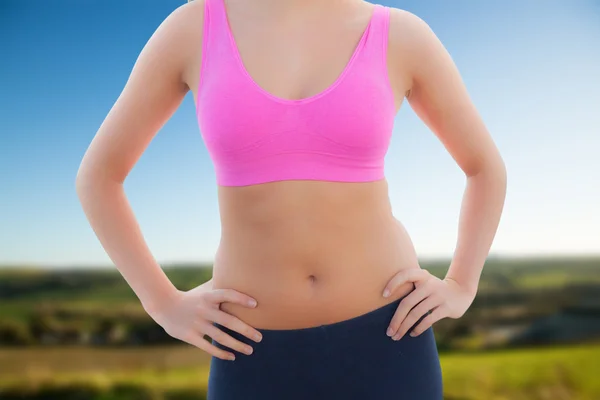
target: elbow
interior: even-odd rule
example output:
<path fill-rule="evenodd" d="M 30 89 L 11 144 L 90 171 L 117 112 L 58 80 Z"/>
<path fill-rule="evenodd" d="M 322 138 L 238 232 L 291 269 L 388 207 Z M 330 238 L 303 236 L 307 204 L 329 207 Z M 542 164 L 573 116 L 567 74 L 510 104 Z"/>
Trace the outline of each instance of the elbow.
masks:
<path fill-rule="evenodd" d="M 505 197 L 507 189 L 507 168 L 502 158 L 497 154 L 496 156 L 487 158 L 486 161 L 480 164 L 480 168 L 477 168 L 476 172 L 472 174 L 468 174 L 468 178 L 477 181 L 485 182 L 486 187 L 487 186 L 501 197 Z"/>
<path fill-rule="evenodd" d="M 84 201 L 83 200 L 85 196 L 85 193 L 90 186 L 92 181 L 91 175 L 85 173 L 83 169 L 80 167 L 76 174 L 74 183 L 75 191 L 80 201 Z"/>
<path fill-rule="evenodd" d="M 502 158 L 499 158 L 499 165 L 498 169 L 499 169 L 498 175 L 499 173 L 499 178 L 501 181 L 506 191 L 507 181 L 507 171 L 506 166 Z"/>
<path fill-rule="evenodd" d="M 93 177 L 90 171 L 88 159 L 86 154 L 83 158 L 76 173 L 75 178 L 74 184 L 77 195 L 81 199 L 83 192 L 89 187 L 93 180 Z"/>
<path fill-rule="evenodd" d="M 123 182 L 117 180 L 112 178 L 102 171 L 98 171 L 82 169 L 80 168 L 76 175 L 74 185 L 76 194 L 82 206 L 85 208 L 89 207 L 89 204 L 97 201 L 101 198 L 105 198 L 106 195 L 114 195 L 114 190 L 123 190 Z"/>
<path fill-rule="evenodd" d="M 76 174 L 74 182 L 75 191 L 80 201 L 83 202 L 89 195 L 90 191 L 95 190 L 101 183 L 101 179 L 97 171 L 89 167 L 89 166 L 84 160 L 81 164 Z"/>
<path fill-rule="evenodd" d="M 482 157 L 471 165 L 470 168 L 464 168 L 464 172 L 468 179 L 479 177 L 485 177 L 484 180 L 489 182 L 493 182 L 498 185 L 505 188 L 507 184 L 507 168 L 502 158 L 497 151 L 496 153 L 485 157 Z"/>
<path fill-rule="evenodd" d="M 113 167 L 111 168 L 107 162 L 100 162 L 85 155 L 75 175 L 74 184 L 77 195 L 81 198 L 92 190 L 108 185 L 119 184 L 123 184 L 125 178 L 121 178 L 121 174 L 116 174 Z"/>
<path fill-rule="evenodd" d="M 499 186 L 506 190 L 507 182 L 507 171 L 506 166 L 500 154 L 496 153 L 496 156 L 492 158 L 492 160 L 489 164 L 490 175 L 491 175 L 493 180 L 497 182 Z"/>
<path fill-rule="evenodd" d="M 80 203 L 84 210 L 96 207 L 93 205 L 102 199 L 112 191 L 115 186 L 116 182 L 107 179 L 103 176 L 97 173 L 91 172 L 85 172 L 85 170 L 79 170 L 75 178 L 75 193 Z"/>

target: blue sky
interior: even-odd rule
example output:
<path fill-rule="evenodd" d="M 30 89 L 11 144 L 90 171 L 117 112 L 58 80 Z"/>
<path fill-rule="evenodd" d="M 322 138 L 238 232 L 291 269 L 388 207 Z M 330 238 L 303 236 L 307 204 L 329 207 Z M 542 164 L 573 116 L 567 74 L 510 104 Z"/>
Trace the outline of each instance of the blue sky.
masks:
<path fill-rule="evenodd" d="M 386 1 L 382 4 L 409 10 L 427 21 L 448 49 L 460 69 L 468 89 L 506 161 L 509 179 L 505 212 L 491 253 L 500 255 L 600 253 L 600 45 L 600 2 L 592 0 L 562 1 L 411 1 Z M 21 1 L 3 0 L 0 6 L 0 228 L 0 262 L 56 266 L 81 265 L 111 265 L 81 210 L 74 188 L 75 175 L 84 152 L 123 87 L 140 50 L 161 21 L 182 2 L 178 1 L 104 0 Z M 190 92 L 174 116 L 157 135 L 125 182 L 126 193 L 154 256 L 162 263 L 212 261 L 220 233 L 214 171 L 195 120 L 193 99 Z M 459 212 L 465 183 L 464 176 L 436 138 L 405 104 L 397 117 L 392 142 L 385 162 L 394 214 L 407 227 L 421 258 L 450 256 L 454 250 Z"/>

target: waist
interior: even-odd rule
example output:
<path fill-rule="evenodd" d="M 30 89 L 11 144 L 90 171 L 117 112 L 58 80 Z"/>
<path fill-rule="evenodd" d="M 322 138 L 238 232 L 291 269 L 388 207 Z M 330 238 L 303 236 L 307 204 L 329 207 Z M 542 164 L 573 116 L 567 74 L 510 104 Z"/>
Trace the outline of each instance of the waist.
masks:
<path fill-rule="evenodd" d="M 219 202 L 222 227 L 220 244 L 216 254 L 213 272 L 213 287 L 218 288 L 230 288 L 247 294 L 257 299 L 258 307 L 251 309 L 232 303 L 223 303 L 220 308 L 258 328 L 271 329 L 294 329 L 332 323 L 370 311 L 393 300 L 382 296 L 385 285 L 394 274 L 403 269 L 419 267 L 414 247 L 403 225 L 393 217 L 385 180 L 364 183 L 342 183 L 318 181 L 286 181 L 243 187 L 219 187 Z M 413 288 L 411 283 L 391 295 L 400 296 Z"/>
<path fill-rule="evenodd" d="M 338 322 L 368 312 L 408 293 L 414 286 L 410 283 L 398 288 L 389 299 L 382 296 L 383 289 L 394 274 L 405 268 L 419 268 L 415 250 L 406 232 L 398 222 L 389 221 L 376 229 L 366 227 L 362 232 L 340 229 L 337 233 L 330 230 L 325 232 L 313 231 L 310 235 L 287 232 L 276 235 L 238 235 L 234 237 L 223 236 L 216 255 L 213 272 L 213 284 L 215 288 L 230 288 L 252 296 L 257 300 L 258 306 L 252 309 L 231 303 L 223 303 L 220 308 L 257 328 L 270 329 L 296 329 Z"/>

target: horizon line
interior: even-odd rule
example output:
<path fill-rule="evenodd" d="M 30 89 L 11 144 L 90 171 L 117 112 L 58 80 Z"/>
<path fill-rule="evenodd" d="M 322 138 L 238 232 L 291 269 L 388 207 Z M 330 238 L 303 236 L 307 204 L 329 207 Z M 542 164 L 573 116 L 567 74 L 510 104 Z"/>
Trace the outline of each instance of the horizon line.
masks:
<path fill-rule="evenodd" d="M 573 253 L 542 253 L 504 254 L 490 254 L 485 261 L 494 260 L 536 260 L 561 259 L 565 260 L 570 259 L 600 259 L 600 252 L 596 253 L 581 253 L 577 254 Z M 103 264 L 87 263 L 44 264 L 23 262 L 17 263 L 0 263 L 0 270 L 13 269 L 27 269 L 31 270 L 38 269 L 110 269 L 116 268 L 114 264 L 107 263 Z M 164 261 L 159 263 L 162 268 L 177 267 L 213 267 L 215 260 L 189 260 L 187 261 Z M 450 262 L 453 256 L 423 256 L 418 257 L 419 261 L 430 262 Z"/>

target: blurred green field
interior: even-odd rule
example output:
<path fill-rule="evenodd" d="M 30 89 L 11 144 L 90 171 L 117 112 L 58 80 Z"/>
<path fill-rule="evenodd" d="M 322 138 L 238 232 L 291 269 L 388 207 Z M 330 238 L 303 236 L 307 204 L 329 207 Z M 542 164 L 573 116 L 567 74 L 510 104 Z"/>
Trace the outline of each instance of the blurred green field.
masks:
<path fill-rule="evenodd" d="M 441 356 L 445 389 L 445 400 L 594 400 L 600 399 L 600 344 L 593 345 L 513 350 L 494 352 L 466 354 L 445 354 Z M 90 400 L 101 399 L 107 400 L 122 399 L 201 399 L 205 396 L 208 374 L 208 358 L 200 355 L 190 357 L 190 351 L 173 348 L 174 353 L 167 364 L 152 368 L 129 369 L 126 364 L 116 364 L 104 370 L 78 372 L 65 371 L 52 374 L 31 372 L 19 375 L 3 374 L 0 380 L 0 398 L 5 399 L 55 398 L 70 399 L 83 391 Z M 137 357 L 149 357 L 152 349 L 137 350 Z M 121 351 L 115 357 L 135 358 L 136 354 Z M 70 352 L 87 351 L 76 349 L 65 349 L 63 356 L 68 357 Z M 5 351 L 0 351 L 0 360 L 8 361 Z M 178 367 L 178 359 L 183 364 L 196 364 Z M 44 397 L 34 397 L 44 392 L 49 393 Z M 44 357 L 42 352 L 35 353 L 37 357 Z"/>
<path fill-rule="evenodd" d="M 600 343 L 595 345 L 519 350 L 504 350 L 488 353 L 442 355 L 445 385 L 445 392 L 451 399 L 476 399 L 503 400 L 550 399 L 555 400 L 568 399 L 595 400 L 600 399 Z"/>
<path fill-rule="evenodd" d="M 0 265 L 0 298 L 12 303 L 35 303 L 41 301 L 84 301 L 98 304 L 137 301 L 134 294 L 115 268 L 70 268 L 50 269 L 20 266 Z M 600 283 L 600 256 L 591 257 L 564 257 L 498 258 L 490 257 L 486 262 L 481 278 L 482 290 L 496 289 L 541 287 L 550 288 L 560 287 L 572 283 Z M 188 290 L 212 277 L 212 265 L 206 265 L 163 265 L 165 272 L 171 281 L 181 290 Z M 422 260 L 420 265 L 439 277 L 444 276 L 451 260 Z"/>
<path fill-rule="evenodd" d="M 210 359 L 208 354 L 172 339 L 146 315 L 135 295 L 114 268 L 35 269 L 15 266 L 0 268 L 0 400 L 201 400 L 205 398 Z M 600 400 L 600 257 L 496 259 L 492 257 L 486 262 L 477 298 L 466 314 L 458 320 L 445 319 L 436 323 L 436 338 L 443 368 L 446 400 Z M 166 266 L 165 271 L 178 289 L 188 290 L 211 278 L 211 265 Z M 430 260 L 420 264 L 441 278 L 447 269 L 449 260 Z M 527 342 L 515 340 L 520 326 L 534 333 Z M 126 332 L 125 342 L 113 333 Z"/>
<path fill-rule="evenodd" d="M 49 269 L 30 267 L 5 265 L 0 267 L 0 318 L 25 319 L 29 317 L 34 307 L 40 304 L 69 304 L 77 307 L 104 308 L 120 307 L 124 304 L 138 305 L 138 299 L 115 268 L 91 268 Z M 583 283 L 600 285 L 600 257 L 530 258 L 508 259 L 490 257 L 487 261 L 481 277 L 480 293 L 500 292 L 511 290 L 559 289 L 566 286 Z M 181 290 L 188 290 L 210 279 L 212 275 L 212 265 L 169 265 L 163 267 L 170 280 Z M 448 268 L 449 260 L 423 260 L 420 265 L 441 278 Z"/>

